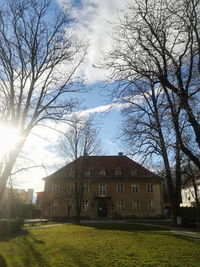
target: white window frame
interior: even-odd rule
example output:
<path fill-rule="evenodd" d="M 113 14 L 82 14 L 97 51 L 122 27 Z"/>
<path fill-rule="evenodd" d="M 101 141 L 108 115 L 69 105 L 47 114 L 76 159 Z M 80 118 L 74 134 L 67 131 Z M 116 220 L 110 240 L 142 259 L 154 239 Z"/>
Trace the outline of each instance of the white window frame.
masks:
<path fill-rule="evenodd" d="M 73 183 L 69 183 L 66 185 L 66 189 L 67 193 L 72 193 L 74 190 L 74 184 Z"/>
<path fill-rule="evenodd" d="M 89 191 L 89 184 L 90 183 L 86 182 L 84 183 L 83 184 L 83 188 L 82 186 L 83 193 L 88 193 Z"/>
<path fill-rule="evenodd" d="M 106 188 L 107 190 L 106 185 L 106 184 L 99 184 L 99 196 L 106 196 L 106 190 L 107 192 Z"/>
<path fill-rule="evenodd" d="M 84 211 L 88 209 L 89 205 L 89 201 L 87 200 L 82 200 L 81 206 L 81 210 Z"/>
<path fill-rule="evenodd" d="M 71 209 L 73 209 L 73 201 L 71 200 L 67 200 L 66 205 L 67 210 L 70 205 Z"/>
<path fill-rule="evenodd" d="M 60 191 L 60 184 L 56 183 L 53 183 L 52 186 L 52 192 L 55 193 L 61 192 Z"/>
<path fill-rule="evenodd" d="M 117 204 L 116 202 L 117 206 L 117 210 L 119 211 L 123 211 L 125 208 L 125 201 L 123 200 L 117 200 Z"/>
<path fill-rule="evenodd" d="M 99 175 L 105 176 L 106 174 L 105 169 L 102 169 L 99 171 Z"/>
<path fill-rule="evenodd" d="M 152 213 L 155 213 L 156 210 L 155 203 L 154 201 L 148 201 L 148 211 Z"/>
<path fill-rule="evenodd" d="M 132 184 L 131 188 L 132 186 L 132 192 L 134 193 L 138 193 L 140 190 L 139 184 Z"/>
<path fill-rule="evenodd" d="M 124 192 L 124 184 L 119 183 L 121 184 L 116 184 L 116 192 L 120 193 Z"/>
<path fill-rule="evenodd" d="M 133 199 L 132 204 L 133 211 L 139 211 L 140 209 L 140 201 L 138 200 L 134 200 Z"/>
<path fill-rule="evenodd" d="M 115 171 L 115 175 L 118 176 L 122 174 L 121 169 L 116 169 Z"/>
<path fill-rule="evenodd" d="M 91 170 L 89 169 L 87 170 L 86 170 L 84 174 L 86 178 L 87 177 L 91 177 Z"/>
<path fill-rule="evenodd" d="M 137 174 L 137 170 L 131 170 L 130 173 L 131 171 L 131 176 L 136 176 Z"/>
<path fill-rule="evenodd" d="M 58 208 L 58 199 L 54 200 L 51 206 L 51 210 L 52 212 L 56 212 Z"/>
<path fill-rule="evenodd" d="M 147 192 L 149 192 L 149 193 L 153 192 L 153 184 L 147 184 Z"/>

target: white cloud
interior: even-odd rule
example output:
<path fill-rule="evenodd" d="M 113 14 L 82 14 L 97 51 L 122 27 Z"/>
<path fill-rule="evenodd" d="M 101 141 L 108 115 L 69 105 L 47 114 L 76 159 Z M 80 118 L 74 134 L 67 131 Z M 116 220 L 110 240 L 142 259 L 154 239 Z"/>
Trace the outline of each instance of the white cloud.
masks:
<path fill-rule="evenodd" d="M 91 66 L 97 63 L 100 59 L 102 55 L 101 52 L 108 52 L 111 47 L 111 40 L 110 36 L 112 33 L 112 26 L 110 22 L 114 22 L 117 21 L 117 10 L 119 10 L 125 5 L 125 0 L 82 0 L 82 5 L 74 10 L 77 21 L 73 27 L 73 31 L 81 36 L 85 40 L 87 39 L 89 43 L 87 59 L 81 68 L 79 73 L 85 78 L 86 82 L 91 83 L 105 79 L 105 71 L 94 68 Z M 24 150 L 28 155 L 31 160 L 29 165 L 39 165 L 44 164 L 47 168 L 47 173 L 49 174 L 58 168 L 58 166 L 61 162 L 61 158 L 58 156 L 54 146 L 58 141 L 60 136 L 59 131 L 65 131 L 68 125 L 62 123 L 56 124 L 52 122 L 47 125 L 51 127 L 36 127 L 33 133 L 28 139 L 25 145 Z M 28 172 L 20 173 L 16 182 L 18 187 L 34 188 L 37 191 L 42 190 L 43 184 L 41 178 L 47 175 L 44 169 L 36 168 Z M 114 109 L 123 109 L 125 104 L 114 103 L 110 105 L 104 105 L 82 111 L 75 113 L 81 116 L 85 116 L 94 113 L 102 113 Z M 73 0 L 56 0 L 60 3 L 62 2 L 67 3 L 73 3 Z M 53 130 L 55 127 L 58 131 Z M 21 162 L 23 165 L 23 160 Z"/>
<path fill-rule="evenodd" d="M 65 132 L 69 124 L 61 122 L 57 123 L 53 122 L 48 122 L 47 126 L 37 126 L 29 136 L 25 144 L 23 151 L 22 157 L 19 158 L 17 162 L 17 170 L 25 166 L 28 167 L 36 166 L 38 167 L 29 170 L 18 173 L 15 177 L 14 182 L 14 186 L 20 188 L 33 188 L 37 191 L 43 190 L 43 181 L 40 179 L 56 170 L 64 164 L 64 160 L 60 157 L 55 144 L 58 144 L 61 134 L 61 132 Z M 109 105 L 104 105 L 89 109 L 77 112 L 76 115 L 81 116 L 87 116 L 93 113 L 101 113 L 106 112 L 110 110 L 116 109 L 120 109 L 124 108 L 124 104 L 113 103 Z M 44 164 L 45 169 L 41 168 Z"/>
<path fill-rule="evenodd" d="M 102 80 L 105 80 L 106 76 L 105 70 L 101 70 L 93 67 L 93 65 L 98 63 L 98 62 L 102 57 L 102 52 L 108 52 L 111 47 L 111 39 L 110 35 L 112 34 L 112 23 L 117 21 L 117 11 L 124 7 L 126 0 L 82 0 L 82 5 L 74 8 L 74 15 L 77 19 L 77 23 L 73 24 L 73 31 L 84 38 L 85 40 L 87 39 L 89 43 L 88 54 L 84 64 L 83 65 L 80 70 L 81 75 L 85 78 L 86 82 L 91 83 Z M 69 4 L 69 3 L 73 4 L 74 0 L 57 0 L 61 5 L 61 2 Z"/>
<path fill-rule="evenodd" d="M 113 104 L 109 104 L 95 107 L 96 108 L 87 109 L 82 111 L 76 112 L 76 115 L 81 116 L 86 116 L 90 114 L 97 113 L 102 113 L 107 112 L 114 109 L 119 109 L 117 110 L 123 109 L 126 105 L 127 104 L 115 103 L 111 103 Z"/>

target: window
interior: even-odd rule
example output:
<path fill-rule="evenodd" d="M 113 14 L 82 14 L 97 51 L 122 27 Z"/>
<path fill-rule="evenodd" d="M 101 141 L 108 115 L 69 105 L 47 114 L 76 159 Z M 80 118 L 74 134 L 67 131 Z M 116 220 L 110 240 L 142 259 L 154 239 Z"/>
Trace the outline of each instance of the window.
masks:
<path fill-rule="evenodd" d="M 84 192 L 89 192 L 89 183 L 87 182 L 83 184 L 83 192 L 86 193 Z"/>
<path fill-rule="evenodd" d="M 66 185 L 66 189 L 67 193 L 72 193 L 74 190 L 74 184 L 72 183 L 70 183 Z"/>
<path fill-rule="evenodd" d="M 139 184 L 132 184 L 132 192 L 137 193 L 135 192 L 139 192 Z"/>
<path fill-rule="evenodd" d="M 91 177 L 91 170 L 89 169 L 85 171 L 85 177 Z"/>
<path fill-rule="evenodd" d="M 102 196 L 106 196 L 106 184 L 99 184 L 99 195 Z"/>
<path fill-rule="evenodd" d="M 73 207 L 73 203 L 72 200 L 67 200 L 66 206 L 67 210 L 70 209 L 74 208 Z"/>
<path fill-rule="evenodd" d="M 58 200 L 57 199 L 55 200 L 54 201 L 51 207 L 52 212 L 56 212 L 56 211 L 58 207 Z"/>
<path fill-rule="evenodd" d="M 147 192 L 153 192 L 153 184 L 147 184 Z"/>
<path fill-rule="evenodd" d="M 58 184 L 52 184 L 52 191 L 55 192 L 59 192 L 60 190 L 60 185 Z"/>
<path fill-rule="evenodd" d="M 151 201 L 148 201 L 148 208 L 149 212 L 155 212 L 156 208 L 155 210 L 155 202 Z"/>
<path fill-rule="evenodd" d="M 124 192 L 124 184 L 117 184 L 116 187 L 116 192 Z"/>
<path fill-rule="evenodd" d="M 121 211 L 124 210 L 124 205 L 125 207 L 124 200 L 118 200 L 117 203 L 117 210 Z"/>
<path fill-rule="evenodd" d="M 136 176 L 137 175 L 137 171 L 135 170 L 131 170 L 131 176 Z"/>
<path fill-rule="evenodd" d="M 100 170 L 99 174 L 103 176 L 106 175 L 105 169 L 101 169 L 103 170 Z"/>
<path fill-rule="evenodd" d="M 121 175 L 121 170 L 120 169 L 116 169 L 115 171 L 115 175 Z"/>
<path fill-rule="evenodd" d="M 87 200 L 82 200 L 82 209 L 83 211 L 87 210 L 89 205 L 89 201 Z"/>
<path fill-rule="evenodd" d="M 133 200 L 132 203 L 133 211 L 139 211 L 140 207 L 140 205 L 139 200 Z"/>

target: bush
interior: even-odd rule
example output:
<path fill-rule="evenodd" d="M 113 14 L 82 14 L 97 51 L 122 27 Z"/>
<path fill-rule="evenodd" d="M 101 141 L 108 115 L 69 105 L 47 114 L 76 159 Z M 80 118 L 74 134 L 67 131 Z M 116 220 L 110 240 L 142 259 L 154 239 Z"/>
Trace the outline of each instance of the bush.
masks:
<path fill-rule="evenodd" d="M 115 219 L 123 219 L 123 217 L 119 212 L 115 211 L 114 213 L 113 211 L 113 215 L 112 218 Z"/>
<path fill-rule="evenodd" d="M 184 226 L 193 226 L 198 224 L 200 220 L 200 219 L 197 209 L 193 207 L 181 207 L 180 209 L 182 217 L 182 221 Z"/>
<path fill-rule="evenodd" d="M 19 201 L 9 201 L 11 202 L 4 203 L 1 209 L 0 213 L 3 218 L 28 218 L 37 218 L 41 216 L 41 212 L 36 206 L 32 204 L 28 204 L 22 203 Z"/>
<path fill-rule="evenodd" d="M 14 234 L 20 232 L 22 227 L 23 221 L 22 219 L 1 219 L 0 222 L 0 233 L 1 237 L 3 235 L 7 235 Z"/>

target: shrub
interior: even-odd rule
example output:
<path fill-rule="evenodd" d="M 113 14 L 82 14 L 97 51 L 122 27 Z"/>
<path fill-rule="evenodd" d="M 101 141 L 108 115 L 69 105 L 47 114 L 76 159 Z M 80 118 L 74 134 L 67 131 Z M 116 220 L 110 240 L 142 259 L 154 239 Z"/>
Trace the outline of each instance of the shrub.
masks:
<path fill-rule="evenodd" d="M 114 213 L 113 211 L 113 219 L 123 219 L 123 217 L 119 212 L 115 211 Z"/>
<path fill-rule="evenodd" d="M 22 219 L 1 219 L 0 222 L 0 235 L 7 235 L 14 234 L 20 232 L 22 227 L 23 221 Z"/>

